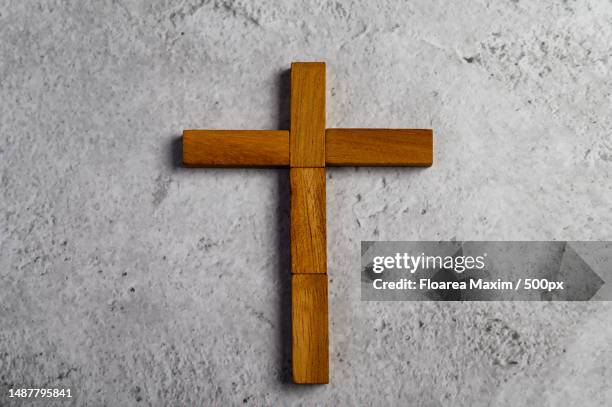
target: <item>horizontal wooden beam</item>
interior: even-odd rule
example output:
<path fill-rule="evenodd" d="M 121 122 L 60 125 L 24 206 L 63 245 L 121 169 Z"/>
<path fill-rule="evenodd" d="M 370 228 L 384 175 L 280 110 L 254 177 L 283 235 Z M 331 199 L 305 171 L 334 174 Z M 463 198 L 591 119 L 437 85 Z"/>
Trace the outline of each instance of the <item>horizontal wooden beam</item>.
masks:
<path fill-rule="evenodd" d="M 289 132 L 273 130 L 183 130 L 183 164 L 191 167 L 266 167 L 289 166 Z"/>
<path fill-rule="evenodd" d="M 326 156 L 326 164 L 332 166 L 431 166 L 433 161 L 433 132 L 429 129 L 356 129 L 327 129 L 325 150 Z"/>
<path fill-rule="evenodd" d="M 328 286 L 326 274 L 294 274 L 291 281 L 292 287 L 292 361 L 293 381 L 298 384 L 324 384 L 329 382 L 328 299 Z"/>

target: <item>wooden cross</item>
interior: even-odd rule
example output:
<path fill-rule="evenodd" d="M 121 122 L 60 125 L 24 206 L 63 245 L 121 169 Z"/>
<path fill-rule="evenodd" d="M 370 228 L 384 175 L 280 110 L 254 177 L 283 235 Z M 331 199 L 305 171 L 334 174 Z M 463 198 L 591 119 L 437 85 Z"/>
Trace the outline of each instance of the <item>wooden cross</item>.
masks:
<path fill-rule="evenodd" d="M 292 301 L 292 360 L 293 382 L 300 384 L 329 383 L 328 343 L 328 304 L 326 238 L 326 166 L 432 166 L 433 146 L 432 129 L 326 129 L 326 84 L 325 62 L 294 62 L 291 66 L 290 130 L 183 130 L 183 163 L 190 167 L 289 167 L 291 194 L 291 279 Z"/>

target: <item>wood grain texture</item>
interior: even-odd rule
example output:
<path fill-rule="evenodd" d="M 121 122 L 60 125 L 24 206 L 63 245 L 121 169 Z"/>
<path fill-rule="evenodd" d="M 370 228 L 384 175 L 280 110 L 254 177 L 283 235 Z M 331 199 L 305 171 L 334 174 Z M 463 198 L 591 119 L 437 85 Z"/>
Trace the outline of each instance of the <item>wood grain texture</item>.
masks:
<path fill-rule="evenodd" d="M 326 240 L 326 181 L 325 168 L 290 168 L 291 197 L 291 253 L 292 273 L 296 274 L 303 273 L 327 273 Z"/>
<path fill-rule="evenodd" d="M 429 129 L 326 129 L 326 164 L 333 166 L 431 166 L 433 161 L 433 132 Z"/>
<path fill-rule="evenodd" d="M 291 99 L 290 106 L 291 110 L 290 143 L 291 154 L 290 159 L 291 167 L 325 167 L 325 131 L 326 109 L 325 105 L 326 91 L 326 80 L 325 63 L 319 62 L 306 63 L 302 62 L 296 62 L 291 64 Z"/>
<path fill-rule="evenodd" d="M 197 167 L 254 167 L 289 166 L 289 131 L 261 130 L 183 130 L 183 162 L 186 166 Z"/>
<path fill-rule="evenodd" d="M 328 290 L 327 275 L 319 274 L 293 274 L 292 279 L 292 361 L 293 381 L 298 384 L 324 384 L 329 382 L 328 339 Z"/>

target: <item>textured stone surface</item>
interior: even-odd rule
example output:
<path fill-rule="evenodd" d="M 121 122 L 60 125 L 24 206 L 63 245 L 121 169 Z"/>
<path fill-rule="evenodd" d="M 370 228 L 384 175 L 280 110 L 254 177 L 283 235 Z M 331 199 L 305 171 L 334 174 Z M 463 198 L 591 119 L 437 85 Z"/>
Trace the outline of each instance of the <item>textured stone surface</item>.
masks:
<path fill-rule="evenodd" d="M 0 217 L 0 404 L 13 405 L 5 395 L 9 388 L 25 386 L 72 387 L 75 405 L 338 405 L 509 406 L 606 405 L 612 397 L 610 383 L 612 305 L 605 303 L 371 303 L 359 301 L 359 244 L 361 240 L 608 240 L 612 239 L 612 3 L 601 1 L 413 1 L 298 2 L 204 1 L 155 2 L 121 0 L 93 2 L 3 2 L 0 6 Z M 328 64 L 328 127 L 434 127 L 435 163 L 431 169 L 332 169 L 328 171 L 328 247 L 330 281 L 331 385 L 302 387 L 289 384 L 288 173 L 284 170 L 189 170 L 180 167 L 176 140 L 183 128 L 288 128 L 287 68 L 292 60 L 325 60 Z"/>

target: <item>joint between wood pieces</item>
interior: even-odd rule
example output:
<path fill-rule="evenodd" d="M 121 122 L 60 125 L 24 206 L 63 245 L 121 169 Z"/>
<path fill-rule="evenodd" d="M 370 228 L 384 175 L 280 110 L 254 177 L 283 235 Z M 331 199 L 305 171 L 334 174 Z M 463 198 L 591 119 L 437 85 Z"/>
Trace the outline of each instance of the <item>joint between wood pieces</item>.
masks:
<path fill-rule="evenodd" d="M 327 273 L 291 273 L 291 275 L 296 276 L 326 276 L 327 278 Z"/>

